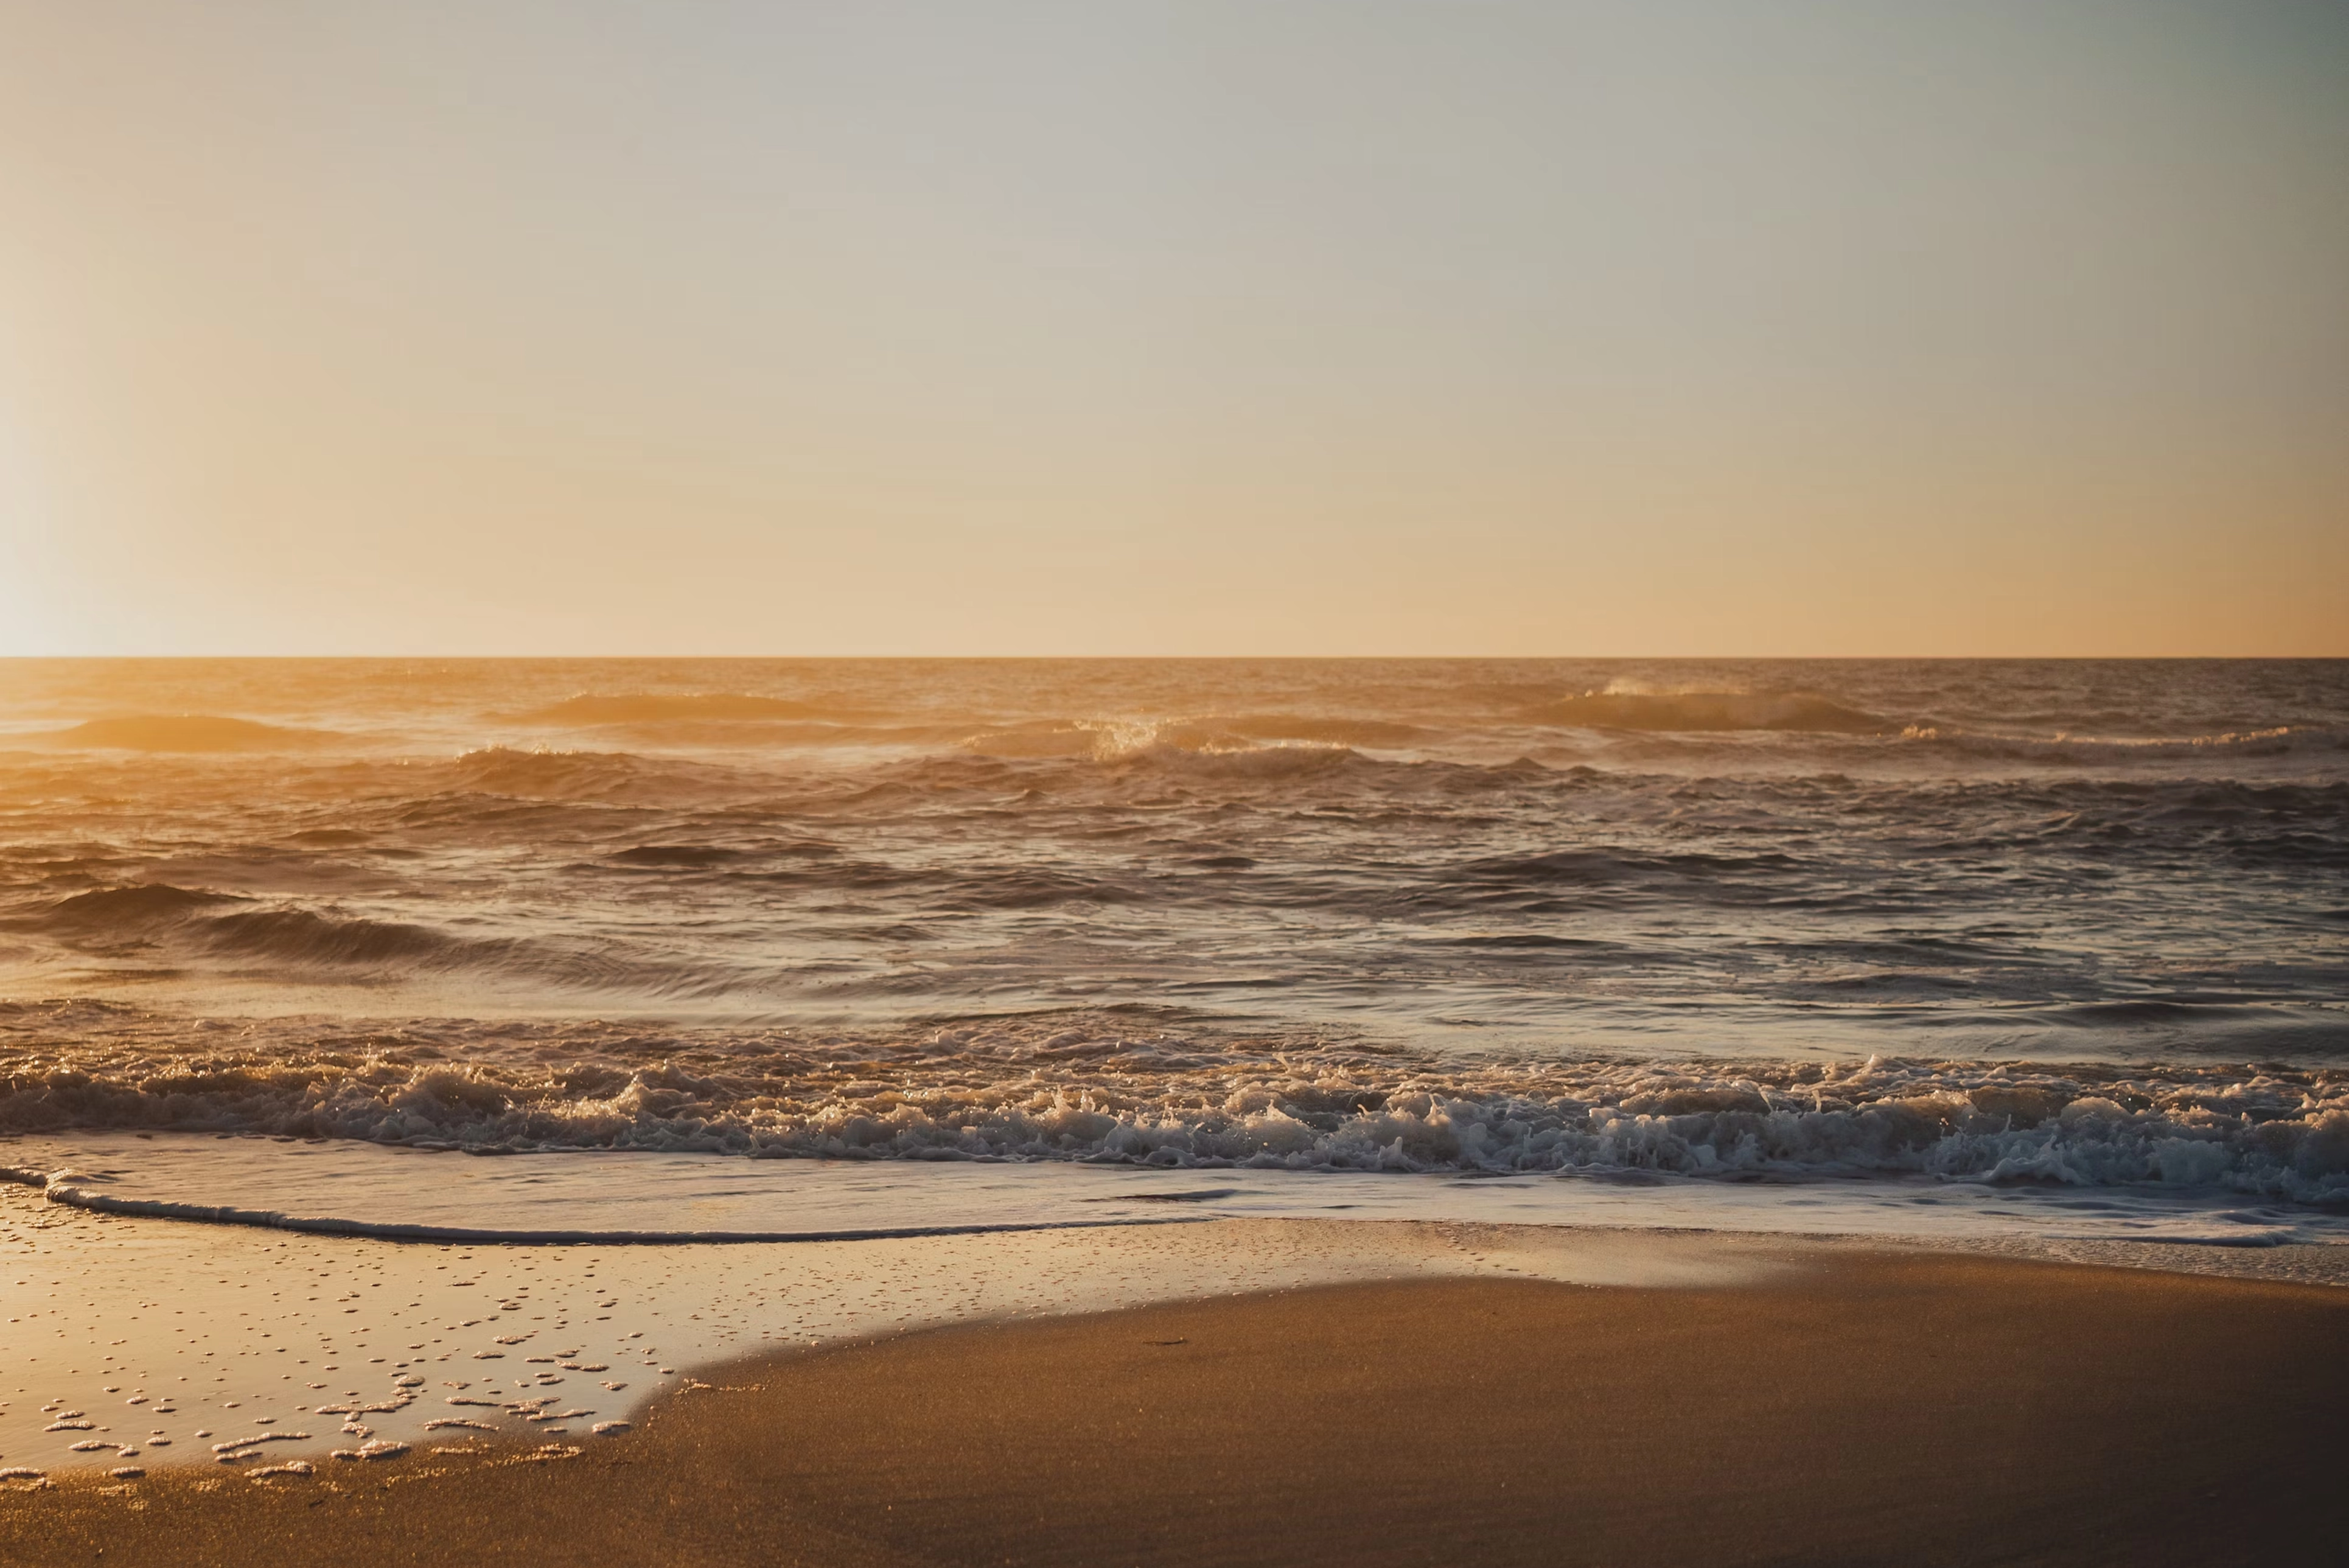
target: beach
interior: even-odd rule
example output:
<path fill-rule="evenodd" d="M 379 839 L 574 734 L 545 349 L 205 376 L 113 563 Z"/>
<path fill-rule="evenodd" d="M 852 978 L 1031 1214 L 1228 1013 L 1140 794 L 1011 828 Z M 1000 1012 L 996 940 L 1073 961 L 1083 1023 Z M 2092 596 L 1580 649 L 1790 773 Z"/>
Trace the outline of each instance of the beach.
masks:
<path fill-rule="evenodd" d="M 0 1187 L 10 1373 L 0 1401 L 0 1562 L 180 1564 L 347 1557 L 408 1563 L 1139 1563 L 2260 1562 L 2337 1537 L 2349 1511 L 2326 1478 L 2349 1388 L 2349 1248 L 2075 1244 L 1935 1246 L 1876 1238 L 1361 1220 L 1245 1220 L 754 1245 L 441 1245 L 92 1213 Z"/>
<path fill-rule="evenodd" d="M 593 1444 L 502 1439 L 258 1480 L 193 1465 L 128 1484 L 82 1471 L 5 1500 L 0 1551 L 9 1561 L 183 1563 L 345 1558 L 410 1563 L 1141 1563 L 1537 1562 L 2251 1563 L 2318 1549 L 2349 1522 L 2349 1505 L 2327 1480 L 2349 1386 L 2349 1293 L 2326 1287 L 1792 1242 L 1740 1245 L 1728 1283 L 1641 1286 L 1486 1276 L 1332 1284 L 906 1334 L 730 1361 L 658 1396 L 625 1439 Z"/>

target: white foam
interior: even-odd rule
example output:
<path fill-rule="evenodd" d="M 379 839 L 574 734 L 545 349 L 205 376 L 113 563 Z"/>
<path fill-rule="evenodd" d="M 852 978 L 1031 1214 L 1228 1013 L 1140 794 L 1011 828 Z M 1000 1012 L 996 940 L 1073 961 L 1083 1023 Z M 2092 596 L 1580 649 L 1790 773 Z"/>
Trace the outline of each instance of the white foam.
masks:
<path fill-rule="evenodd" d="M 367 1441 L 355 1449 L 340 1449 L 332 1450 L 331 1458 L 343 1460 L 375 1461 L 399 1458 L 409 1452 L 409 1444 L 378 1439 Z"/>
<path fill-rule="evenodd" d="M 295 1460 L 270 1466 L 258 1468 L 245 1473 L 254 1480 L 278 1476 L 307 1476 L 315 1473 L 315 1465 L 306 1460 Z"/>
<path fill-rule="evenodd" d="M 1725 1181 L 1871 1176 L 2095 1187 L 2210 1188 L 2303 1202 L 2349 1202 L 2349 1079 L 2315 1068 L 2050 1067 L 1958 1060 L 1668 1062 L 1600 1058 L 1438 1063 L 1313 1053 L 1239 1059 L 1173 1042 L 1076 1039 L 1016 1030 L 868 1048 L 872 1077 L 851 1078 L 800 1048 L 745 1047 L 725 1078 L 668 1065 L 580 1072 L 551 1086 L 541 1064 L 311 1060 L 239 1079 L 235 1096 L 202 1101 L 207 1129 L 499 1152 L 581 1150 L 966 1163 L 1074 1162 L 1179 1170 L 1317 1171 L 1446 1175 L 1638 1171 Z M 817 1224 L 681 1227 L 673 1212 L 630 1225 L 584 1222 L 581 1212 L 533 1203 L 529 1225 L 418 1212 L 366 1215 L 288 1207 L 289 1181 L 250 1192 L 130 1191 L 119 1175 L 43 1166 L 17 1152 L 0 1177 L 49 1190 L 57 1201 L 111 1212 L 397 1239 L 475 1241 L 522 1234 L 546 1242 L 823 1240 L 846 1233 Z M 195 1100 L 132 1082 L 94 1090 L 86 1075 L 12 1075 L 11 1116 L 185 1128 Z M 991 1223 L 1084 1223 L 1000 1213 Z"/>

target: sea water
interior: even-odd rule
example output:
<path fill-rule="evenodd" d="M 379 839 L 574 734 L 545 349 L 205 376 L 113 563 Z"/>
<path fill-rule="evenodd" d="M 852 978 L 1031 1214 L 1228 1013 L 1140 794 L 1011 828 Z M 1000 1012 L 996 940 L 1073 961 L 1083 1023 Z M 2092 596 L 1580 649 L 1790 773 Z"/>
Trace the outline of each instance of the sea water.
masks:
<path fill-rule="evenodd" d="M 1248 1212 L 1889 1232 L 2013 1227 L 2239 1243 L 2337 1238 L 2349 1201 L 2349 662 L 862 661 L 276 661 L 0 663 L 0 1161 L 63 1202 L 398 1233 L 626 1238 L 901 1233 Z"/>

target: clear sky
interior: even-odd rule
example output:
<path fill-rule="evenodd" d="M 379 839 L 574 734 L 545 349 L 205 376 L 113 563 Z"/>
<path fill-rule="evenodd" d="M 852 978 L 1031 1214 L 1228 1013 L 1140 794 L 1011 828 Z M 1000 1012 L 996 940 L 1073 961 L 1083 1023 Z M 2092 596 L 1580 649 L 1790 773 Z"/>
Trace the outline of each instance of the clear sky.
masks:
<path fill-rule="evenodd" d="M 2333 0 L 843 0 L 823 4 L 595 0 L 0 0 L 0 652 L 593 654 L 2349 654 L 2349 6 Z"/>

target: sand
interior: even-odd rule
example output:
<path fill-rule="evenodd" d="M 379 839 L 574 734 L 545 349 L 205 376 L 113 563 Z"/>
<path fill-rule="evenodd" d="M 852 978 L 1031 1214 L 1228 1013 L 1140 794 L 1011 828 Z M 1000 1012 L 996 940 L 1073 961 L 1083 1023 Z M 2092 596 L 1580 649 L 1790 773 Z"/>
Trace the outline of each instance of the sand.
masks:
<path fill-rule="evenodd" d="M 2320 1287 L 1991 1258 L 1799 1247 L 1668 1283 L 1572 1284 L 1505 1272 L 1316 1285 L 1071 1315 L 999 1321 L 746 1357 L 656 1399 L 624 1437 L 600 1441 L 502 1440 L 265 1480 L 180 1469 L 126 1484 L 76 1471 L 0 1501 L 0 1561 L 159 1563 L 290 1561 L 671 1563 L 2206 1563 L 2326 1560 L 2349 1523 L 2336 1472 L 2349 1388 L 2349 1293 Z"/>
<path fill-rule="evenodd" d="M 36 1190 L 0 1186 L 0 1467 L 39 1470 L 319 1461 L 369 1443 L 420 1445 L 489 1435 L 581 1436 L 635 1415 L 666 1384 L 760 1348 L 815 1347 L 940 1325 L 1101 1311 L 1156 1301 L 1355 1281 L 1476 1275 L 1656 1285 L 1728 1283 L 1787 1264 L 1784 1241 L 1542 1227 L 1257 1221 L 790 1244 L 646 1246 L 454 1245 L 405 1243 L 98 1214 L 44 1202 Z"/>

